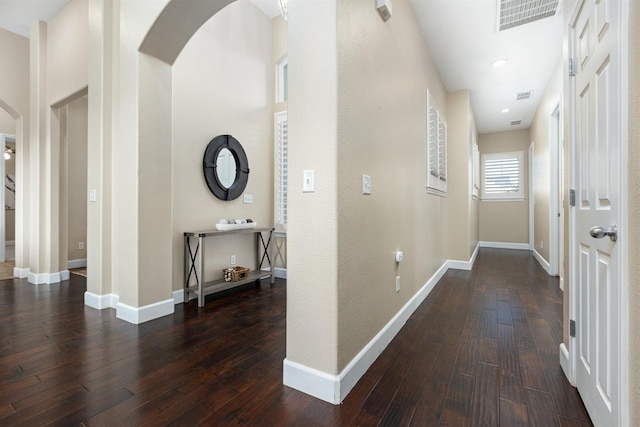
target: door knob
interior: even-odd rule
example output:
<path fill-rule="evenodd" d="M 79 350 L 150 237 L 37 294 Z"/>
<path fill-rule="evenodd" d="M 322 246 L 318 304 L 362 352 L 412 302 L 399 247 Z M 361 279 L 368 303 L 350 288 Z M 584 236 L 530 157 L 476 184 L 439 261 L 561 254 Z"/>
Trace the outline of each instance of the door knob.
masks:
<path fill-rule="evenodd" d="M 599 226 L 595 226 L 590 229 L 589 232 L 590 235 L 595 238 L 602 238 L 606 236 L 610 237 L 611 241 L 615 242 L 617 239 L 617 228 L 615 224 L 614 224 L 608 229 Z"/>

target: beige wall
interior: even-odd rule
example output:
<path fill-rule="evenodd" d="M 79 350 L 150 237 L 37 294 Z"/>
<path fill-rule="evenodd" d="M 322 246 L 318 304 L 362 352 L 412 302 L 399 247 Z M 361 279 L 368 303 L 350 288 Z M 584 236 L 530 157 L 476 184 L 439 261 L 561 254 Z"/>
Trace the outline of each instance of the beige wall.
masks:
<path fill-rule="evenodd" d="M 446 249 L 445 253 L 448 259 L 455 260 L 468 261 L 473 253 L 478 242 L 478 221 L 477 200 L 472 200 L 472 165 L 473 161 L 472 140 L 472 135 L 476 135 L 475 122 L 470 101 L 470 93 L 467 89 L 449 94 L 447 98 L 447 107 L 446 111 L 448 134 L 447 167 L 449 172 L 447 178 L 447 214 L 444 220 L 447 227 Z"/>
<path fill-rule="evenodd" d="M 211 18 L 189 41 L 173 66 L 173 146 L 172 150 L 173 236 L 173 288 L 182 288 L 183 274 L 183 232 L 188 231 L 213 230 L 218 219 L 227 218 L 251 218 L 261 226 L 273 226 L 273 84 L 274 80 L 271 49 L 271 20 L 251 3 L 242 1 L 231 4 Z M 220 134 L 231 134 L 241 143 L 247 155 L 250 172 L 245 194 L 253 194 L 253 204 L 244 204 L 242 195 L 234 201 L 221 201 L 210 192 L 203 177 L 202 162 L 204 151 L 211 139 Z M 222 269 L 229 266 L 230 255 L 236 255 L 238 265 L 255 268 L 254 236 L 242 235 L 207 240 L 206 279 L 222 278 Z"/>
<path fill-rule="evenodd" d="M 6 124 L 7 116 L 12 118 L 13 123 L 3 125 L 3 129 L 8 125 L 11 134 L 15 134 L 17 138 L 17 149 L 21 153 L 15 164 L 16 188 L 17 197 L 16 204 L 16 210 L 12 214 L 18 213 L 14 228 L 15 232 L 14 239 L 16 243 L 15 251 L 16 255 L 16 267 L 21 268 L 28 267 L 29 259 L 29 238 L 28 219 L 26 215 L 28 204 L 24 196 L 28 180 L 26 173 L 26 168 L 29 151 L 29 40 L 26 38 L 0 28 L 0 58 L 11 58 L 10 62 L 5 60 L 0 70 L 0 82 L 11 82 L 11 84 L 0 84 L 0 111 L 3 115 Z"/>
<path fill-rule="evenodd" d="M 86 259 L 87 249 L 86 245 L 87 229 L 87 128 L 88 101 L 85 96 L 69 103 L 67 113 L 67 145 L 66 149 L 67 187 L 67 221 L 68 225 L 66 238 L 68 243 L 67 260 L 73 260 Z M 79 249 L 80 241 L 85 245 L 85 249 Z"/>
<path fill-rule="evenodd" d="M 340 372 L 422 286 L 442 263 L 444 256 L 439 224 L 445 209 L 444 198 L 426 194 L 425 90 L 429 88 L 442 110 L 446 110 L 446 93 L 428 53 L 409 3 L 405 1 L 396 2 L 393 19 L 384 23 L 368 1 L 341 2 L 337 12 L 327 5 L 328 19 L 307 36 L 302 36 L 309 22 L 289 20 L 291 69 L 290 106 L 291 139 L 307 141 L 304 148 L 292 148 L 292 191 L 288 273 L 298 289 L 288 301 L 288 359 L 332 374 Z M 316 181 L 322 184 L 321 193 L 300 195 L 296 178 L 307 168 L 316 170 Z M 306 108 L 323 110 L 323 132 L 317 133 L 318 127 Z M 362 195 L 362 174 L 372 176 L 372 195 Z M 323 69 L 311 70 L 318 60 L 314 57 L 319 39 L 326 40 L 321 45 Z M 405 259 L 399 266 L 393 259 L 397 249 L 405 252 Z M 400 276 L 402 290 L 395 292 L 395 276 Z M 338 27 L 332 30 L 330 23 L 337 19 Z M 311 52 L 304 58 L 295 57 L 305 51 Z M 313 19 L 314 13 L 308 13 L 305 21 Z M 310 279 L 315 270 L 322 276 Z M 300 76 L 300 61 L 306 66 Z M 294 109 L 304 100 L 304 109 Z M 316 345 L 317 336 L 327 336 Z M 304 43 L 298 44 L 298 37 L 305 37 Z M 337 332 L 337 349 L 333 339 Z M 338 63 L 331 63 L 336 54 Z M 317 84 L 308 85 L 309 78 Z M 326 103 L 317 105 L 318 98 Z M 337 201 L 332 195 L 337 190 Z"/>
<path fill-rule="evenodd" d="M 273 84 L 273 93 L 272 97 L 273 101 L 273 113 L 287 110 L 287 101 L 275 103 L 276 83 L 275 71 L 278 63 L 288 55 L 288 24 L 281 15 L 271 19 L 271 35 L 272 33 L 271 56 L 272 62 L 271 69 L 274 73 Z"/>
<path fill-rule="evenodd" d="M 337 100 L 337 4 L 333 1 L 323 2 L 291 2 L 289 12 L 289 68 L 296 71 L 289 74 L 289 140 L 305 142 L 291 145 L 289 149 L 289 202 L 287 262 L 287 359 L 333 375 L 338 369 L 338 297 L 337 280 L 338 270 L 337 233 L 338 225 L 337 188 L 338 184 L 337 153 L 338 147 Z M 302 193 L 303 170 L 315 170 L 315 193 Z"/>
<path fill-rule="evenodd" d="M 550 136 L 551 116 L 560 103 L 562 92 L 562 73 L 564 61 L 562 59 L 557 65 L 543 96 L 530 129 L 530 137 L 534 144 L 534 169 L 533 173 L 534 181 L 534 236 L 535 250 L 546 260 L 550 263 L 550 208 L 551 186 L 551 169 Z"/>
<path fill-rule="evenodd" d="M 46 31 L 47 47 L 47 98 L 50 105 L 64 104 L 66 99 L 85 89 L 88 84 L 88 23 L 88 0 L 70 0 L 55 17 L 48 22 Z"/>
<path fill-rule="evenodd" d="M 15 118 L 12 117 L 7 111 L 0 107 L 0 133 L 15 135 L 16 127 L 16 123 Z"/>
<path fill-rule="evenodd" d="M 479 240 L 487 242 L 522 243 L 528 243 L 529 239 L 528 232 L 528 162 L 529 130 L 518 130 L 479 135 L 478 143 L 480 154 L 519 151 L 523 152 L 525 201 L 480 201 L 479 208 Z"/>
<path fill-rule="evenodd" d="M 629 306 L 629 326 L 627 330 L 629 334 L 629 378 L 630 418 L 629 425 L 640 425 L 640 359 L 634 356 L 640 347 L 640 336 L 637 332 L 640 328 L 640 264 L 637 260 L 637 256 L 640 252 L 640 216 L 636 214 L 640 211 L 640 166 L 640 110 L 640 2 L 630 0 L 629 30 L 629 107 L 628 170 L 629 174 L 627 194 L 628 200 L 628 219 L 627 242 L 629 255 L 627 262 L 629 267 L 628 274 Z"/>
<path fill-rule="evenodd" d="M 398 312 L 403 305 L 424 285 L 446 257 L 442 243 L 446 238 L 442 235 L 441 216 L 446 210 L 446 198 L 426 194 L 426 116 L 425 91 L 428 87 L 442 111 L 448 111 L 446 93 L 430 57 L 409 1 L 394 1 L 394 16 L 385 23 L 368 0 L 338 2 L 338 131 L 337 135 L 338 193 L 338 273 L 337 277 L 338 331 L 338 372 L 342 371 L 356 355 Z M 372 176 L 372 195 L 362 195 L 362 174 Z M 404 251 L 404 261 L 397 265 L 393 253 L 398 250 Z M 395 292 L 395 276 L 400 276 L 401 291 Z"/>

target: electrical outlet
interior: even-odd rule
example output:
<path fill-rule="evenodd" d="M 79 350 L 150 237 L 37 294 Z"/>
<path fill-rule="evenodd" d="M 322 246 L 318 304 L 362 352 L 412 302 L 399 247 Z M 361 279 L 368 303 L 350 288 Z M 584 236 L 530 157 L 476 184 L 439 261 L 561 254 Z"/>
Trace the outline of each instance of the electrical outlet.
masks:
<path fill-rule="evenodd" d="M 540 248 L 544 248 L 544 242 L 542 241 L 540 241 Z"/>
<path fill-rule="evenodd" d="M 400 290 L 400 276 L 396 276 L 396 292 L 399 292 Z"/>
<path fill-rule="evenodd" d="M 230 260 L 230 265 L 235 265 L 236 263 L 236 257 L 235 255 L 231 255 Z"/>
<path fill-rule="evenodd" d="M 83 250 L 85 247 L 84 242 L 79 242 L 78 244 L 78 248 L 79 250 Z"/>

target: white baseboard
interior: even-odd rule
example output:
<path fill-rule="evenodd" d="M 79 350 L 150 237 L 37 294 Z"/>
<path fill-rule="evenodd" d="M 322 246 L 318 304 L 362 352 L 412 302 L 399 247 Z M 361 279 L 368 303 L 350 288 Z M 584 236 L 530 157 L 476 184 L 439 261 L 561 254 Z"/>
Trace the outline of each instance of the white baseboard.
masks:
<path fill-rule="evenodd" d="M 570 365 L 569 352 L 567 348 L 564 343 L 561 343 L 559 347 L 559 361 L 562 369 L 567 379 L 571 384 L 575 386 L 575 382 L 572 377 Z"/>
<path fill-rule="evenodd" d="M 27 269 L 28 273 L 27 276 L 28 282 L 35 285 L 60 283 L 59 282 L 69 279 L 69 270 L 64 270 L 59 272 L 49 273 L 42 273 L 40 274 L 32 273 Z M 15 275 L 15 269 L 14 272 Z"/>
<path fill-rule="evenodd" d="M 114 294 L 99 295 L 86 291 L 84 295 L 84 301 L 87 306 L 97 309 L 101 310 L 107 308 L 116 308 L 119 299 L 118 295 Z"/>
<path fill-rule="evenodd" d="M 548 274 L 550 274 L 550 265 L 534 248 L 533 253 L 534 257 L 543 268 L 546 272 Z"/>
<path fill-rule="evenodd" d="M 350 391 L 392 340 L 416 309 L 421 304 L 448 269 L 448 261 L 441 266 L 427 282 L 351 361 L 339 375 L 328 374 L 287 359 L 283 361 L 283 384 L 333 404 L 340 404 Z"/>
<path fill-rule="evenodd" d="M 285 279 L 287 278 L 287 272 L 286 268 L 280 268 L 276 267 L 275 269 L 274 267 L 274 274 L 276 278 L 280 278 Z"/>
<path fill-rule="evenodd" d="M 494 242 L 482 241 L 478 243 L 480 247 L 489 248 L 511 249 L 520 250 L 530 250 L 529 243 L 520 243 L 498 242 Z"/>
<path fill-rule="evenodd" d="M 71 260 L 67 261 L 67 267 L 68 269 L 77 268 L 83 268 L 87 267 L 87 260 L 85 259 L 78 259 L 74 260 Z"/>
<path fill-rule="evenodd" d="M 172 293 L 174 304 L 179 304 L 184 302 L 184 290 L 180 289 L 181 290 L 174 290 Z M 193 293 L 189 293 L 189 300 L 197 299 L 197 295 Z"/>
<path fill-rule="evenodd" d="M 116 305 L 116 317 L 134 324 L 139 324 L 174 313 L 174 299 L 172 298 L 166 300 L 140 307 L 133 307 L 123 303 L 119 302 Z"/>
<path fill-rule="evenodd" d="M 340 378 L 338 375 L 332 375 L 289 360 L 285 358 L 283 362 L 283 384 L 322 400 L 336 405 L 341 403 Z"/>
<path fill-rule="evenodd" d="M 29 274 L 29 268 L 22 268 L 14 267 L 13 272 L 14 277 L 21 278 L 27 278 Z"/>
<path fill-rule="evenodd" d="M 475 262 L 475 259 L 479 250 L 479 243 L 475 249 L 469 261 L 465 261 L 449 260 L 448 263 L 448 268 L 452 269 L 465 270 L 471 270 Z"/>

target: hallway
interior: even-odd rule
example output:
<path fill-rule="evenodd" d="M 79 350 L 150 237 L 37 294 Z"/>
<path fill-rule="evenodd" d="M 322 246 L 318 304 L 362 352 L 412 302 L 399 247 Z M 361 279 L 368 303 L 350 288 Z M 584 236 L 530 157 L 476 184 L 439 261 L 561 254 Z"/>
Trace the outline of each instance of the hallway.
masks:
<path fill-rule="evenodd" d="M 480 249 L 473 272 L 450 270 L 340 406 L 335 406 L 282 386 L 282 361 L 285 356 L 285 309 L 286 287 L 281 280 L 272 288 L 249 286 L 238 292 L 207 298 L 208 303 L 200 309 L 195 302 L 177 305 L 175 314 L 135 326 L 115 318 L 114 310 L 97 311 L 82 305 L 86 279 L 75 275 L 60 285 L 34 286 L 21 279 L 0 281 L 0 422 L 4 425 L 41 425 L 48 422 L 63 425 L 236 425 L 414 425 L 588 426 L 590 421 L 575 390 L 568 384 L 559 366 L 558 346 L 562 337 L 562 295 L 556 278 L 547 276 L 528 251 Z"/>

